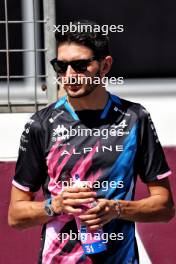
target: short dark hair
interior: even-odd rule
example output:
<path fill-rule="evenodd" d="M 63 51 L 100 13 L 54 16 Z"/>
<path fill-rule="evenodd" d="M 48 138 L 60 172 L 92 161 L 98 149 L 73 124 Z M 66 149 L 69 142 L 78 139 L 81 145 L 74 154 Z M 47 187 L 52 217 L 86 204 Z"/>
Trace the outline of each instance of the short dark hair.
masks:
<path fill-rule="evenodd" d="M 97 32 L 93 31 L 87 31 L 89 32 L 76 30 L 75 32 L 68 31 L 63 34 L 61 34 L 61 32 L 56 31 L 55 36 L 57 44 L 57 47 L 65 42 L 70 43 L 75 43 L 81 45 L 83 45 L 91 49 L 96 57 L 99 59 L 103 58 L 109 55 L 110 55 L 109 40 L 109 39 L 107 35 L 103 35 L 101 30 L 100 31 Z M 77 30 L 78 29 L 78 25 L 87 25 L 92 27 L 92 28 L 96 25 L 98 25 L 100 29 L 101 29 L 101 26 L 97 23 L 93 21 L 87 20 L 81 20 L 77 21 L 74 21 L 72 24 L 77 26 Z"/>

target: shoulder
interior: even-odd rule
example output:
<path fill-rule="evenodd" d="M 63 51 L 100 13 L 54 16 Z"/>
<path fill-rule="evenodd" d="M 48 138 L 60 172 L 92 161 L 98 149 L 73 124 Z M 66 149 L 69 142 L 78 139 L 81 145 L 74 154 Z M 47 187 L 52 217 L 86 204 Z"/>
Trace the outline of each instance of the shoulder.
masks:
<path fill-rule="evenodd" d="M 117 107 L 122 111 L 126 113 L 128 113 L 133 116 L 136 116 L 136 118 L 142 119 L 146 117 L 148 117 L 149 113 L 143 105 L 139 103 L 127 100 L 119 97 L 113 94 L 109 94 L 111 95 L 111 98 L 116 106 Z"/>
<path fill-rule="evenodd" d="M 55 106 L 56 102 L 55 102 L 36 112 L 31 116 L 31 119 L 33 119 L 41 123 L 46 119 L 49 118 L 52 113 L 55 109 Z"/>
<path fill-rule="evenodd" d="M 51 124 L 55 115 L 58 115 L 59 112 L 64 110 L 63 106 L 65 102 L 65 97 L 62 97 L 57 101 L 53 103 L 38 111 L 31 116 L 31 119 L 35 121 L 36 122 L 40 123 L 40 125 L 41 125 L 47 121 L 49 121 Z"/>

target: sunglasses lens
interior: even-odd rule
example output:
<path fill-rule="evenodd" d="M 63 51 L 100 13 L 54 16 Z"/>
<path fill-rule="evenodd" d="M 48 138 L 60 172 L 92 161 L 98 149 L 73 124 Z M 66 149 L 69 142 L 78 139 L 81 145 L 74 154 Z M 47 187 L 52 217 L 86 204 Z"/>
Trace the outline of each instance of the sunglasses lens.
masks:
<path fill-rule="evenodd" d="M 79 72 L 85 72 L 87 69 L 88 64 L 90 63 L 85 60 L 81 60 L 79 61 L 75 61 L 71 63 L 72 68 L 76 71 Z"/>
<path fill-rule="evenodd" d="M 89 63 L 95 59 L 93 56 L 92 58 L 85 60 L 77 60 L 69 62 L 66 62 L 55 59 L 52 60 L 51 63 L 54 69 L 57 73 L 65 73 L 67 70 L 68 65 L 71 65 L 72 69 L 74 69 L 74 71 L 79 72 L 84 72 L 86 71 L 89 64 Z"/>
<path fill-rule="evenodd" d="M 65 73 L 67 69 L 67 63 L 65 63 L 61 61 L 56 61 L 53 66 L 55 71 L 58 73 Z"/>

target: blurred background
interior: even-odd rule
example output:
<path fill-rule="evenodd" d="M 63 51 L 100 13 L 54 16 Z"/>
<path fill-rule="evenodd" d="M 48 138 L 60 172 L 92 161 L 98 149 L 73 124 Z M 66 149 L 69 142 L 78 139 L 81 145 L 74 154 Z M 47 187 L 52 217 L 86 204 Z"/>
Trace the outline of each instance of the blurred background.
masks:
<path fill-rule="evenodd" d="M 82 19 L 94 20 L 103 25 L 124 25 L 124 33 L 110 33 L 111 49 L 114 61 L 112 69 L 108 76 L 117 78 L 123 76 L 125 84 L 116 86 L 108 85 L 107 89 L 113 93 L 128 100 L 139 102 L 144 105 L 151 114 L 162 145 L 164 146 L 166 157 L 173 172 L 171 180 L 175 198 L 176 186 L 175 172 L 176 166 L 176 53 L 176 2 L 157 1 L 155 0 L 146 2 L 142 0 L 131 1 L 113 0 L 106 1 L 100 0 L 95 1 L 91 0 L 85 1 L 78 0 L 72 1 L 66 0 L 62 1 L 56 0 L 0 0 L 0 183 L 1 189 L 0 210 L 0 228 L 2 232 L 0 246 L 1 250 L 0 263 L 17 264 L 24 263 L 24 254 L 29 256 L 25 263 L 35 263 L 39 245 L 40 228 L 36 228 L 19 232 L 11 229 L 7 226 L 7 209 L 9 202 L 11 184 L 18 152 L 19 140 L 25 123 L 32 114 L 63 95 L 54 82 L 54 73 L 50 65 L 49 61 L 56 56 L 56 50 L 53 30 L 55 25 L 67 24 L 71 21 Z M 140 252 L 141 263 L 168 264 L 175 263 L 176 254 L 173 247 L 176 241 L 176 236 L 174 228 L 176 228 L 176 220 L 174 219 L 168 224 L 137 224 L 137 234 Z M 136 195 L 136 199 L 147 195 L 145 187 L 139 181 Z"/>

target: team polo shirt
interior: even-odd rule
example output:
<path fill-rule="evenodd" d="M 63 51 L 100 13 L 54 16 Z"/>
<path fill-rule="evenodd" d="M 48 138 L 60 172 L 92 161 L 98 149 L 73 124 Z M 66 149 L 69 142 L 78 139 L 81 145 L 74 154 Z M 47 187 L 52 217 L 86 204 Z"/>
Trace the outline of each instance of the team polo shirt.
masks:
<path fill-rule="evenodd" d="M 97 197 L 101 198 L 117 200 L 133 200 L 137 175 L 146 183 L 157 181 L 171 174 L 167 163 L 153 123 L 149 114 L 144 107 L 139 104 L 127 101 L 109 93 L 109 98 L 104 108 L 105 109 L 73 111 L 65 96 L 55 103 L 35 113 L 27 123 L 22 134 L 15 174 L 13 181 L 13 185 L 22 190 L 29 192 L 36 192 L 42 187 L 45 199 L 58 195 L 62 191 L 63 181 L 68 182 L 78 173 L 81 181 L 87 181 L 92 184 L 92 189 L 97 192 Z M 85 255 L 80 241 L 79 237 L 74 238 L 70 235 L 78 232 L 74 216 L 65 214 L 56 217 L 51 221 L 44 225 L 42 231 L 42 240 L 38 263 L 49 264 L 65 263 L 78 264 L 90 264 L 99 262 L 109 264 L 113 263 L 120 264 L 139 264 L 138 252 L 135 235 L 135 227 L 134 222 L 117 219 L 112 220 L 103 226 L 103 231 L 107 236 L 107 250 L 99 254 Z M 61 235 L 66 233 L 66 237 Z"/>

